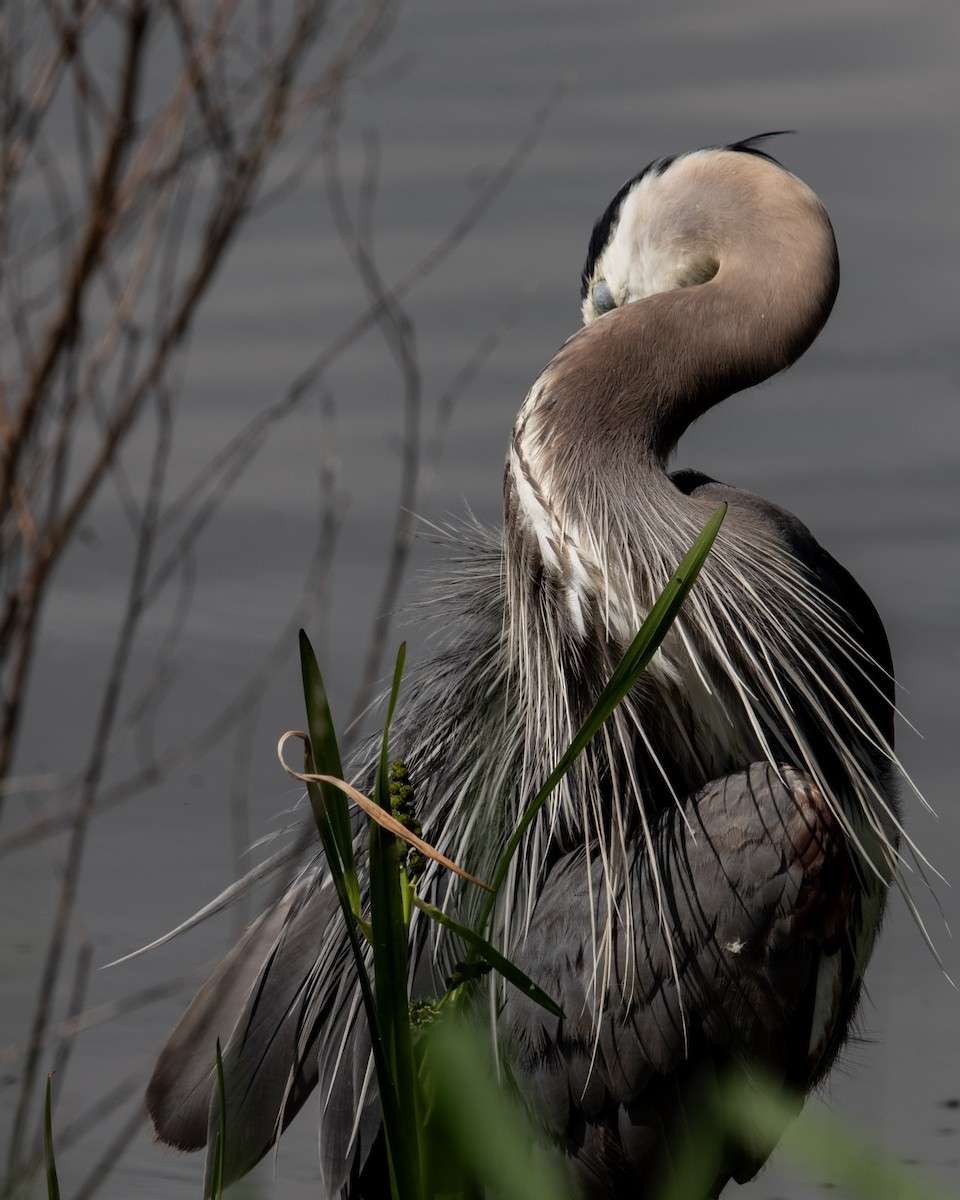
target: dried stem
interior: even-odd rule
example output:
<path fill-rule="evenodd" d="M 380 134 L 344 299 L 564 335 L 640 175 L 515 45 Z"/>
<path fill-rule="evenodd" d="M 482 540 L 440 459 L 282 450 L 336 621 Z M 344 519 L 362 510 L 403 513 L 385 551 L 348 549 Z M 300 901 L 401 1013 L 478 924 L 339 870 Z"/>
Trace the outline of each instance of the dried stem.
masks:
<path fill-rule="evenodd" d="M 325 610 L 341 508 L 333 465 L 333 400 L 323 392 L 326 368 L 376 325 L 394 357 L 403 399 L 399 493 L 392 545 L 357 707 L 364 705 L 376 676 L 404 572 L 427 461 L 435 460 L 452 404 L 498 335 L 485 341 L 438 406 L 431 438 L 424 437 L 423 400 L 416 341 L 403 299 L 466 238 L 533 146 L 553 102 L 546 103 L 511 156 L 428 254 L 395 283 L 386 281 L 374 255 L 374 155 L 353 217 L 338 162 L 339 118 L 348 84 L 387 31 L 395 0 L 365 0 L 351 7 L 311 0 L 276 7 L 257 0 L 214 0 L 198 7 L 183 0 L 9 0 L 0 41 L 0 399 L 0 805 L 19 784 L 12 775 L 51 583 L 97 498 L 112 487 L 131 535 L 124 609 L 107 660 L 103 691 L 91 698 L 92 726 L 82 766 L 71 778 L 51 780 L 47 810 L 0 842 L 0 856 L 58 831 L 67 834 L 57 903 L 29 1028 L 20 1046 L 23 1062 L 3 1194 L 34 1170 L 39 1081 L 53 1054 L 64 1067 L 85 1014 L 79 1012 L 88 959 L 76 953 L 76 906 L 94 816 L 143 792 L 252 721 L 262 694 L 296 643 L 295 630 Z M 265 195 L 264 178 L 299 126 L 318 114 L 325 117 L 320 154 L 327 168 L 330 209 L 367 293 L 368 308 L 319 351 L 303 371 L 173 495 L 167 479 L 186 347 L 212 283 L 252 212 L 299 182 L 315 146 Z M 152 721 L 165 695 L 190 607 L 202 536 L 274 428 L 319 392 L 324 415 L 318 534 L 302 593 L 247 685 L 188 739 L 161 752 L 154 749 Z M 144 71 L 158 62 L 156 38 L 172 31 L 179 56 L 161 102 L 151 109 L 144 95 Z M 147 670 L 135 678 L 130 665 L 144 646 L 143 619 L 173 589 L 173 611 Z M 134 431 L 153 456 L 143 484 L 123 457 Z M 108 772 L 121 746 L 133 742 L 138 768 L 122 778 Z M 74 997 L 65 1020 L 54 1001 L 75 958 Z M 127 1099 L 127 1085 L 85 1114 L 91 1122 Z M 80 1189 L 92 1194 L 110 1165 L 108 1155 Z M 115 1157 L 135 1126 L 132 1117 L 112 1150 Z M 60 128 L 71 128 L 72 143 L 65 153 Z M 36 220 L 35 193 L 43 195 L 44 216 Z"/>

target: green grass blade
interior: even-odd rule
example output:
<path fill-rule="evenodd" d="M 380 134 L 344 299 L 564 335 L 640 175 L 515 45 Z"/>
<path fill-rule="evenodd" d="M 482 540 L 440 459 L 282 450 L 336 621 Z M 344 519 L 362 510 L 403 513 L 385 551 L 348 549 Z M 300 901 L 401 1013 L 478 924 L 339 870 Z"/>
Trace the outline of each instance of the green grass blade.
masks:
<path fill-rule="evenodd" d="M 662 642 L 693 585 L 715 540 L 727 510 L 725 503 L 713 514 L 651 609 L 640 629 L 594 706 L 539 792 L 526 810 L 506 847 L 492 881 L 495 894 L 506 877 L 512 859 L 529 826 L 553 791 L 581 753 L 634 685 Z M 478 928 L 482 930 L 489 919 L 495 900 L 494 894 L 485 903 Z"/>
<path fill-rule="evenodd" d="M 406 846 L 373 821 L 370 826 L 370 914 L 374 967 L 374 984 L 378 1026 L 384 1043 L 385 1057 L 397 1099 L 396 1109 L 389 1115 L 384 1111 L 384 1130 L 392 1173 L 400 1198 L 419 1196 L 420 1130 L 417 1070 L 409 1018 L 407 924 L 405 919 L 401 872 Z M 389 768 L 389 732 L 396 705 L 405 658 L 405 645 L 400 645 L 385 720 L 373 800 L 388 812 L 390 807 Z"/>
<path fill-rule="evenodd" d="M 651 609 L 639 632 L 611 677 L 610 681 L 584 725 L 583 733 L 592 719 L 596 725 L 586 736 L 585 745 L 627 693 L 649 663 L 672 625 L 704 564 L 726 514 L 727 505 L 723 504 L 713 514 Z"/>
<path fill-rule="evenodd" d="M 219 1127 L 216 1135 L 211 1173 L 210 1188 L 211 1200 L 221 1200 L 223 1188 L 226 1128 L 226 1098 L 221 1047 L 220 1038 L 216 1040 L 216 1069 L 219 1110 Z"/>
<path fill-rule="evenodd" d="M 301 665 L 309 738 L 315 773 L 330 775 L 342 780 L 344 772 L 326 691 L 314 652 L 305 632 L 301 629 L 299 637 Z M 359 885 L 353 845 L 353 830 L 347 800 L 339 790 L 329 785 L 317 785 L 307 790 L 318 826 L 328 823 L 331 845 L 324 841 L 324 849 L 332 868 L 336 863 L 341 871 L 353 913 L 359 914 Z"/>
<path fill-rule="evenodd" d="M 414 896 L 414 904 L 433 920 L 465 941 L 481 958 L 525 995 L 555 1016 L 562 1019 L 565 1015 L 561 1007 L 530 978 L 478 933 L 468 927 L 461 924 L 438 908 Z"/>
<path fill-rule="evenodd" d="M 343 778 L 342 763 L 326 691 L 313 648 L 305 632 L 301 629 L 299 635 L 301 666 L 305 697 L 310 724 L 309 730 L 315 762 L 323 767 L 325 772 Z"/>
<path fill-rule="evenodd" d="M 386 714 L 381 742 L 381 750 L 376 781 L 374 798 L 380 806 L 389 810 L 390 806 L 389 795 L 389 733 L 398 699 L 401 680 L 405 662 L 406 643 L 401 643 L 398 652 Z"/>
<path fill-rule="evenodd" d="M 381 1026 L 377 1002 L 367 969 L 367 960 L 358 933 L 358 922 L 341 872 L 335 868 L 328 853 L 328 864 L 340 904 L 354 960 L 371 1041 L 371 1047 L 378 1084 L 381 1109 L 385 1128 L 400 1129 L 403 1122 L 392 1066 L 386 1054 L 387 1039 Z M 395 1200 L 406 1200 L 416 1193 L 398 1191 L 393 1177 L 391 1164 L 391 1193 Z M 314 765 L 308 755 L 307 773 L 316 773 Z M 318 788 L 317 784 L 309 784 L 307 788 Z"/>
<path fill-rule="evenodd" d="M 367 959 L 358 934 L 358 922 L 361 918 L 359 888 L 347 800 L 338 789 L 310 782 L 307 789 L 330 874 L 341 909 L 356 967 L 358 980 L 369 1030 L 385 1128 L 401 1128 L 402 1119 L 392 1067 L 385 1052 L 386 1040 L 379 1019 L 377 1002 L 367 969 Z M 329 774 L 342 779 L 343 771 L 325 690 L 313 650 L 306 635 L 300 631 L 301 664 L 310 740 L 306 753 L 305 774 Z M 412 1191 L 399 1192 L 392 1177 L 391 1190 L 395 1200 L 411 1200 Z M 319 762 L 314 756 L 315 745 L 325 757 Z"/>
<path fill-rule="evenodd" d="M 48 1200 L 60 1200 L 60 1194 L 53 1145 L 52 1118 L 51 1083 L 52 1075 L 48 1075 L 46 1084 L 44 1114 L 44 1135 L 43 1140 L 44 1158 Z"/>
<path fill-rule="evenodd" d="M 383 1067 L 389 1079 L 377 1079 L 383 1095 L 385 1086 L 394 1099 L 389 1105 L 383 1105 L 383 1126 L 391 1169 L 401 1200 L 411 1200 L 420 1193 L 417 1186 L 419 1153 L 416 1086 L 407 989 L 407 928 L 404 920 L 400 880 L 402 855 L 396 838 L 371 821 L 370 836 L 370 921 L 372 937 L 376 1022 L 383 1051 Z"/>

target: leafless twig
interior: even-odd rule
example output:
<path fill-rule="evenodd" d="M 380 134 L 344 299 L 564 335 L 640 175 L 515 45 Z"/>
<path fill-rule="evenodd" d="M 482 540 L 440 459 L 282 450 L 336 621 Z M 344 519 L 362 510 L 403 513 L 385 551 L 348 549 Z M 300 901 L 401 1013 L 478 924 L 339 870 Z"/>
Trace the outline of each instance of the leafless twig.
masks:
<path fill-rule="evenodd" d="M 0 810 L 11 789 L 39 782 L 13 776 L 50 583 L 96 499 L 112 488 L 130 542 L 126 596 L 101 693 L 91 697 L 92 726 L 82 768 L 69 778 L 47 781 L 46 811 L 6 835 L 0 856 L 56 831 L 66 832 L 58 899 L 22 1059 L 4 1195 L 37 1166 L 38 1081 L 53 1054 L 63 1069 L 86 1014 L 79 1012 L 87 961 L 80 955 L 68 1017 L 56 1014 L 58 987 L 75 955 L 76 903 L 95 815 L 155 785 L 230 733 L 249 727 L 262 694 L 294 646 L 296 627 L 323 614 L 340 514 L 330 431 L 334 406 L 324 387 L 328 366 L 376 326 L 395 358 L 403 403 L 400 479 L 392 549 L 379 601 L 373 640 L 355 704 L 363 708 L 376 675 L 405 569 L 414 520 L 456 399 L 503 331 L 481 338 L 475 354 L 437 404 L 431 432 L 426 435 L 418 354 L 404 298 L 467 237 L 534 145 L 555 100 L 544 105 L 511 155 L 433 248 L 396 282 L 386 279 L 374 253 L 375 154 L 353 210 L 339 168 L 337 141 L 345 88 L 387 31 L 394 0 L 365 0 L 350 7 L 317 0 L 274 6 L 252 0 L 214 0 L 200 7 L 178 0 L 9 1 L 0 42 L 0 471 Z M 258 203 L 275 201 L 301 178 L 311 151 L 301 152 L 280 182 L 267 171 L 301 123 L 326 114 L 322 143 L 331 210 L 367 293 L 368 308 L 325 344 L 294 381 L 174 494 L 167 471 L 189 340 L 213 280 Z M 325 416 L 317 536 L 303 590 L 246 687 L 188 738 L 158 749 L 151 721 L 165 695 L 187 617 L 203 535 L 273 429 L 319 392 Z M 143 73 L 162 30 L 171 31 L 179 56 L 161 102 L 146 99 Z M 163 599 L 172 606 L 159 647 L 135 684 L 130 680 L 145 618 Z M 129 1098 L 132 1084 L 118 1088 L 60 1136 L 73 1137 Z M 142 481 L 125 455 L 132 433 L 145 427 L 150 470 Z M 71 112 L 73 143 L 67 155 L 47 129 L 59 106 Z M 130 744 L 139 756 L 135 771 L 107 770 Z M 98 1187 L 111 1161 L 109 1152 L 80 1189 L 86 1195 Z M 40 219 L 21 199 L 30 186 L 45 197 Z M 104 28 L 123 34 L 106 57 L 97 40 Z M 115 1158 L 135 1124 L 131 1116 L 111 1150 Z"/>

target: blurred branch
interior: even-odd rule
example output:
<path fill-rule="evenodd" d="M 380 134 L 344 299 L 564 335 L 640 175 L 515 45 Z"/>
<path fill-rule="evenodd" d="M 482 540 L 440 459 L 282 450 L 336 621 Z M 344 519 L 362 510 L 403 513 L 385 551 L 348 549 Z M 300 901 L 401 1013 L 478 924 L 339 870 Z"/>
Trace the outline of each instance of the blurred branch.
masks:
<path fill-rule="evenodd" d="M 38 789 L 38 779 L 12 776 L 51 582 L 99 496 L 111 487 L 123 517 L 126 593 L 99 694 L 91 692 L 85 762 L 68 778 L 49 778 L 49 807 L 0 841 L 0 856 L 57 832 L 66 833 L 59 893 L 28 1032 L 18 1048 L 23 1060 L 3 1194 L 16 1190 L 34 1167 L 40 1066 L 53 1052 L 65 1066 L 77 1030 L 88 959 L 79 956 L 67 1021 L 55 1011 L 73 955 L 77 900 L 94 815 L 142 793 L 253 722 L 260 698 L 296 643 L 295 630 L 324 609 L 341 511 L 333 462 L 333 403 L 324 391 L 327 368 L 369 330 L 378 327 L 397 364 L 403 399 L 401 475 L 392 549 L 357 707 L 370 695 L 407 562 L 416 506 L 429 482 L 453 404 L 503 330 L 489 334 L 438 402 L 431 434 L 424 436 L 422 389 L 414 333 L 403 299 L 466 239 L 535 144 L 557 97 L 544 103 L 515 149 L 431 250 L 395 283 L 387 281 L 374 254 L 375 157 L 371 154 L 353 217 L 337 155 L 344 90 L 385 34 L 395 0 L 366 0 L 351 6 L 308 0 L 277 6 L 254 0 L 70 0 L 8 0 L 0 43 L 0 349 L 0 805 L 16 788 Z M 213 281 L 254 210 L 295 186 L 318 149 L 327 170 L 330 209 L 367 294 L 367 309 L 329 341 L 277 399 L 244 425 L 174 494 L 168 476 L 187 345 Z M 203 536 L 274 427 L 320 394 L 323 451 L 317 536 L 302 593 L 246 686 L 185 740 L 158 750 L 152 722 L 164 698 L 188 615 Z M 278 155 L 303 122 L 325 114 L 323 141 L 278 167 Z M 142 622 L 174 591 L 171 612 L 145 671 L 134 656 L 147 644 Z M 127 1085 L 85 1113 L 83 1129 L 129 1098 Z M 112 1163 L 107 1154 L 82 1187 L 84 1195 L 96 1188 Z M 122 779 L 114 764 L 127 743 L 138 757 Z M 115 1144 L 114 1158 L 135 1125 L 131 1118 Z M 131 465 L 146 453 L 146 476 Z"/>
<path fill-rule="evenodd" d="M 8 1163 L 8 1174 L 14 1179 L 20 1171 L 20 1155 L 26 1124 L 33 1106 L 42 1050 L 79 883 L 86 840 L 130 657 L 144 605 L 143 590 L 154 546 L 157 520 L 171 444 L 172 413 L 168 397 L 162 391 L 157 397 L 159 430 L 156 442 L 141 527 L 129 584 L 128 598 L 99 710 L 88 763 L 70 829 L 70 836 L 57 910 L 47 951 L 32 1025 L 30 1044 L 21 1079 Z"/>
<path fill-rule="evenodd" d="M 377 322 L 377 308 L 368 308 L 318 354 L 273 404 L 258 413 L 203 467 L 166 508 L 160 520 L 164 530 L 180 523 L 182 530 L 168 556 L 154 568 L 147 589 L 151 601 L 187 559 L 190 550 L 213 519 L 231 488 L 239 481 L 273 427 L 298 408 L 313 391 L 326 370 Z M 490 178 L 469 207 L 429 251 L 390 290 L 390 294 L 401 299 L 440 266 L 474 228 L 535 146 L 544 124 L 559 100 L 559 92 L 551 94 L 534 114 L 529 126 L 499 169 Z M 147 767 L 104 788 L 97 805 L 99 812 L 160 783 L 167 775 L 198 756 L 230 729 L 263 684 L 263 669 L 258 669 L 242 692 L 193 739 L 159 757 Z M 509 319 L 480 339 L 477 349 L 440 398 L 426 462 L 433 470 L 455 399 L 470 384 L 482 362 L 510 327 Z M 56 813 L 42 816 L 0 841 L 0 857 L 64 830 L 70 818 Z M 288 629 L 283 630 L 275 646 L 289 645 Z"/>
<path fill-rule="evenodd" d="M 127 34 L 121 77 L 99 158 L 100 164 L 76 234 L 57 216 L 54 246 L 74 240 L 61 295 L 41 327 L 25 294 L 9 285 L 4 299 L 29 348 L 25 378 L 6 363 L 2 383 L 0 482 L 0 668 L 3 672 L 3 710 L 0 719 L 0 778 L 10 771 L 22 716 L 40 611 L 51 574 L 108 473 L 115 469 L 120 450 L 185 339 L 213 277 L 247 216 L 274 152 L 307 113 L 295 81 L 329 16 L 329 3 L 300 1 L 269 58 L 257 58 L 253 72 L 234 85 L 235 106 L 224 100 L 211 81 L 231 48 L 241 0 L 219 0 L 202 30 L 196 29 L 185 8 L 174 0 L 162 5 L 135 0 L 105 5 L 103 16 L 123 16 Z M 343 30 L 324 66 L 305 87 L 317 108 L 330 103 L 380 36 L 390 0 L 368 0 Z M 152 34 L 160 25 L 161 8 L 170 13 L 184 61 L 170 98 L 154 116 L 140 114 L 140 68 Z M 203 147 L 205 169 L 214 173 L 206 210 L 183 267 L 172 269 L 182 254 L 179 237 L 163 239 L 171 209 L 187 220 L 175 202 L 193 177 L 183 167 L 198 154 Z M 65 486 L 69 436 L 86 414 L 97 419 L 99 443 L 82 464 L 74 458 L 70 489 Z M 57 64 L 79 55 L 78 32 L 92 36 L 91 22 L 78 29 L 51 21 L 49 53 Z M 156 276 L 161 280 L 154 327 L 143 329 L 143 290 Z M 94 311 L 105 289 L 113 305 L 98 337 Z M 77 73 L 76 101 L 92 103 L 87 71 Z M 21 142 L 6 157 L 23 170 L 31 145 Z M 100 390 L 111 373 L 116 386 L 108 409 L 99 402 Z M 46 488 L 50 500 L 41 516 L 40 496 Z M 64 363 L 73 354 L 77 360 L 68 373 Z M 37 127 L 27 123 L 35 144 Z M 52 68 L 42 79 L 63 73 Z"/>
<path fill-rule="evenodd" d="M 77 337 L 82 304 L 93 277 L 93 270 L 116 226 L 114 209 L 122 161 L 132 138 L 147 23 L 147 13 L 144 0 L 135 0 L 130 9 L 127 24 L 127 44 L 123 60 L 118 98 L 88 210 L 86 224 L 70 267 L 68 284 L 59 310 L 41 339 L 35 367 L 24 385 L 20 404 L 11 425 L 5 432 L 0 480 L 0 525 L 6 522 L 11 506 L 26 499 L 15 485 L 21 455 L 38 418 L 53 372 L 62 355 Z"/>
<path fill-rule="evenodd" d="M 351 726 L 368 707 L 380 670 L 394 608 L 405 571 L 413 535 L 416 502 L 420 476 L 422 384 L 412 323 L 397 295 L 390 292 L 375 258 L 372 227 L 377 174 L 375 150 L 368 144 L 367 167 L 361 184 L 357 219 L 353 220 L 343 187 L 339 156 L 339 106 L 330 106 L 323 144 L 324 175 L 330 208 L 337 229 L 364 286 L 371 311 L 377 314 L 377 323 L 386 344 L 397 365 L 402 383 L 402 408 L 401 467 L 391 546 L 365 660 L 348 722 Z"/>
<path fill-rule="evenodd" d="M 125 726 L 139 735 L 152 690 L 143 689 L 125 723 L 121 704 L 143 615 L 159 593 L 151 577 L 162 523 L 175 408 L 169 381 L 209 286 L 250 212 L 275 152 L 309 113 L 332 102 L 378 39 L 393 0 L 370 0 L 332 19 L 330 0 L 299 0 L 285 10 L 258 54 L 249 55 L 243 0 L 216 0 L 201 11 L 174 0 L 78 0 L 67 9 L 52 1 L 35 7 L 13 2 L 5 8 L 0 77 L 5 119 L 0 124 L 0 325 L 16 333 L 0 357 L 0 804 L 15 757 L 46 594 L 54 572 L 108 476 L 113 478 L 134 542 L 125 609 L 118 629 L 72 809 L 57 816 L 68 835 L 60 890 L 26 1045 L 9 1147 L 5 1189 L 16 1188 L 31 1164 L 29 1127 L 35 1117 L 41 1058 L 47 1053 L 58 982 L 64 970 L 91 819 L 101 803 L 103 776 Z M 125 471 L 120 455 L 143 413 L 154 411 L 152 463 L 141 497 Z M 165 101 L 152 113 L 145 95 L 145 65 L 166 63 L 171 28 L 181 60 Z M 44 128 L 49 116 L 71 113 L 75 142 L 50 152 Z M 182 573 L 193 552 L 188 538 L 166 562 L 166 576 Z M 218 726 L 249 707 L 256 693 L 249 689 Z M 252 686 L 262 685 L 285 656 L 274 654 Z M 29 188 L 40 179 L 47 210 L 38 207 Z M 77 1007 L 86 970 L 82 956 L 74 992 Z M 320 522 L 326 551 L 336 523 Z M 152 682 L 155 696 L 163 680 L 162 658 Z M 65 1065 L 70 1042 L 56 1052 Z"/>

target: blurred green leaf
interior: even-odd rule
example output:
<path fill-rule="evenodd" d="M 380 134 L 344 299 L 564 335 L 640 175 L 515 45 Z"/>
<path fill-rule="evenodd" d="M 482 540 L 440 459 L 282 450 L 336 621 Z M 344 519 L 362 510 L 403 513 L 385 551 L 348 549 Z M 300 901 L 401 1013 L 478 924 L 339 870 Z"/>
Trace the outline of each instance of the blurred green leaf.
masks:
<path fill-rule="evenodd" d="M 460 1183 L 467 1195 L 483 1195 L 486 1187 L 501 1200 L 569 1200 L 572 1194 L 554 1150 L 542 1144 L 529 1115 L 519 1099 L 494 1074 L 490 1045 L 469 1022 L 448 1016 L 431 1026 L 423 1036 L 423 1059 L 426 1084 L 432 1100 L 430 1118 L 442 1140 L 444 1152 L 459 1164 Z"/>
<path fill-rule="evenodd" d="M 826 1114 L 808 1108 L 800 1119 L 795 1120 L 797 1104 L 774 1085 L 766 1085 L 761 1081 L 735 1081 L 724 1091 L 718 1117 L 733 1132 L 747 1130 L 750 1137 L 767 1137 L 772 1142 L 779 1139 L 779 1154 L 811 1178 L 829 1177 L 833 1187 L 852 1200 L 947 1200 L 948 1193 L 937 1186 L 919 1166 L 904 1164 L 867 1134 L 858 1133 L 847 1120 L 838 1121 Z"/>

